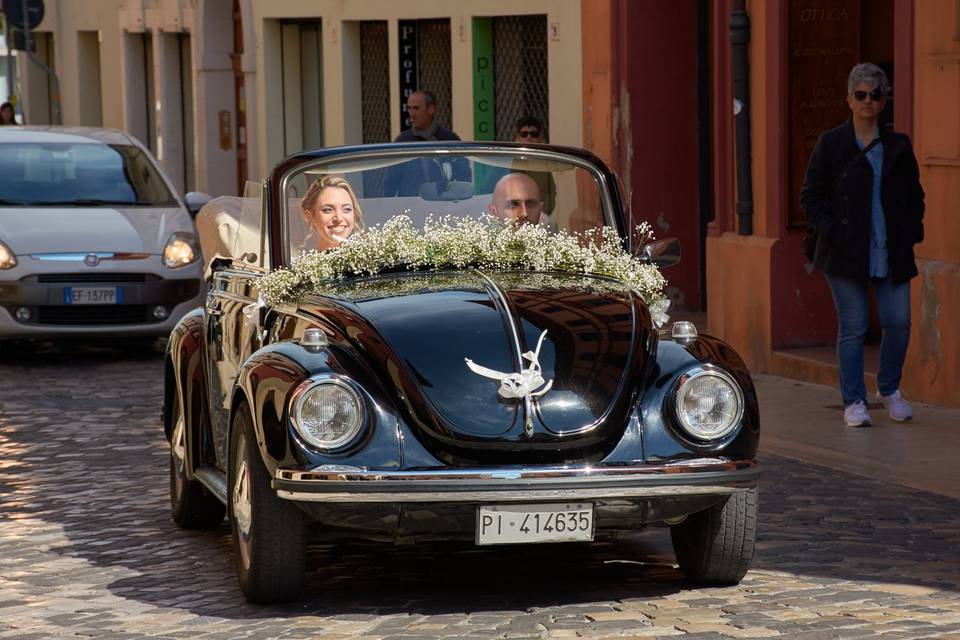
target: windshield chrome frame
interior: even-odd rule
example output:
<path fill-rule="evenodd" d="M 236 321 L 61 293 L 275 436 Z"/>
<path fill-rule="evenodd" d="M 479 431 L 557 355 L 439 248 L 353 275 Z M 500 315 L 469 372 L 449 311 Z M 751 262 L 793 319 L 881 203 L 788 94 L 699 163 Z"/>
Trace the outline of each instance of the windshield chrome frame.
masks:
<path fill-rule="evenodd" d="M 282 252 L 278 260 L 271 259 L 277 267 L 289 267 L 291 263 L 289 240 L 289 222 L 288 200 L 285 195 L 291 176 L 304 173 L 313 167 L 360 159 L 371 156 L 389 156 L 417 158 L 427 155 L 450 156 L 474 156 L 478 155 L 501 156 L 525 156 L 562 162 L 586 170 L 597 181 L 603 213 L 604 224 L 616 228 L 615 211 L 608 182 L 604 174 L 597 165 L 579 158 L 558 151 L 510 147 L 499 149 L 489 147 L 477 148 L 462 147 L 456 149 L 430 148 L 419 151 L 407 147 L 394 150 L 377 149 L 376 151 L 347 153 L 342 155 L 326 156 L 298 164 L 282 176 L 278 188 L 278 200 L 280 204 L 280 223 Z"/>

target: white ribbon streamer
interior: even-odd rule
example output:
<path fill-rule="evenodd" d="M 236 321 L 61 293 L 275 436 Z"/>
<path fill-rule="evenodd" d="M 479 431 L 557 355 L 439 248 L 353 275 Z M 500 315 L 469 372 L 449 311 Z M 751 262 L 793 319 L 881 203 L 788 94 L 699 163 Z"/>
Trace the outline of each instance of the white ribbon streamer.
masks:
<path fill-rule="evenodd" d="M 530 366 L 519 373 L 507 373 L 501 372 L 475 364 L 471 359 L 465 358 L 466 365 L 475 373 L 488 378 L 502 382 L 498 392 L 501 397 L 509 399 L 529 397 L 533 398 L 543 396 L 552 386 L 553 380 L 545 381 L 542 375 L 541 366 L 538 361 L 539 352 L 548 330 L 543 330 L 537 344 L 536 351 L 523 353 L 522 357 L 530 362 Z"/>

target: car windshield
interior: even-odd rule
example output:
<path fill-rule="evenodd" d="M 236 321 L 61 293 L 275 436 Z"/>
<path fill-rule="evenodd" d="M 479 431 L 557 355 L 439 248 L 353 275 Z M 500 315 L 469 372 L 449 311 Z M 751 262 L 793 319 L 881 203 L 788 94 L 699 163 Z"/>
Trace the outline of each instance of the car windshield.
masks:
<path fill-rule="evenodd" d="M 305 251 L 331 249 L 345 238 L 398 215 L 407 215 L 418 228 L 429 217 L 451 216 L 478 218 L 485 215 L 543 226 L 554 232 L 561 230 L 578 233 L 606 225 L 615 226 L 611 204 L 602 197 L 598 174 L 572 158 L 551 151 L 521 152 L 419 153 L 327 159 L 302 166 L 283 181 L 286 192 L 284 217 L 289 259 Z"/>
<path fill-rule="evenodd" d="M 177 202 L 149 157 L 135 145 L 110 145 L 95 143 L 0 143 L 0 205 L 44 205 L 87 206 L 107 205 L 130 206 L 177 206 Z"/>

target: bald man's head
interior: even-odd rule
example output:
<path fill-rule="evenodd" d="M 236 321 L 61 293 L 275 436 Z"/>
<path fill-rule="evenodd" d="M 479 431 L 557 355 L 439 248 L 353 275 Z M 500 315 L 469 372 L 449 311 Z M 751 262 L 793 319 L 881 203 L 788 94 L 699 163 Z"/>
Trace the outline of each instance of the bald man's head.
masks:
<path fill-rule="evenodd" d="M 496 184 L 489 207 L 490 214 L 504 220 L 516 220 L 523 223 L 538 224 L 542 211 L 542 203 L 538 185 L 532 178 L 522 173 L 511 173 L 500 179 Z"/>

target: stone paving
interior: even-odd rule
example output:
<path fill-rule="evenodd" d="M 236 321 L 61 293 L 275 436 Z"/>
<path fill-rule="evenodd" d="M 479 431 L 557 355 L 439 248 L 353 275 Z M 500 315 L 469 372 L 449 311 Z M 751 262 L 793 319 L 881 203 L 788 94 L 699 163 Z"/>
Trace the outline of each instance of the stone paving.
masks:
<path fill-rule="evenodd" d="M 281 607 L 248 606 L 236 586 L 227 527 L 200 533 L 177 530 L 168 514 L 167 452 L 159 421 L 162 364 L 158 353 L 131 354 L 70 345 L 5 356 L 0 372 L 0 638 L 207 638 L 350 638 L 407 640 L 441 638 L 651 638 L 682 636 L 689 640 L 737 638 L 960 638 L 960 501 L 770 455 L 763 457 L 761 534 L 753 569 L 738 587 L 695 589 L 684 583 L 675 567 L 666 530 L 656 528 L 637 538 L 589 545 L 550 545 L 518 549 L 480 549 L 467 545 L 431 544 L 403 547 L 361 544 L 311 548 L 307 590 L 301 602 Z"/>

